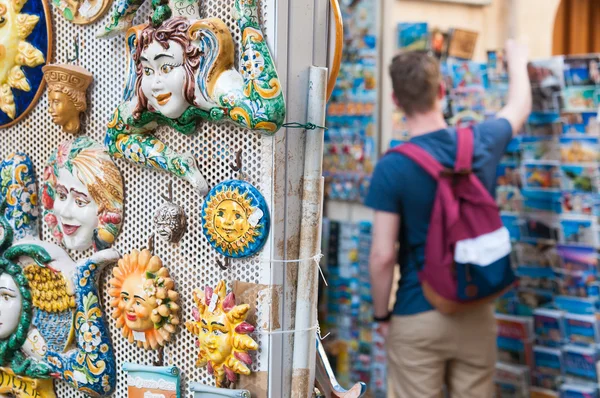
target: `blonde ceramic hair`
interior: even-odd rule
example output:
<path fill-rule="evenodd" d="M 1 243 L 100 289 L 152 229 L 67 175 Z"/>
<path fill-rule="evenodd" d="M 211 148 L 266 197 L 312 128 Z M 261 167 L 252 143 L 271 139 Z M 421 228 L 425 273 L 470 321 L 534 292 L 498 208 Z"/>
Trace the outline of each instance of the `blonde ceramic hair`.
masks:
<path fill-rule="evenodd" d="M 113 277 L 109 282 L 109 288 L 108 292 L 111 297 L 110 306 L 114 308 L 112 316 L 116 321 L 117 328 L 122 328 L 122 335 L 131 343 L 137 343 L 138 347 L 155 349 L 170 341 L 172 334 L 176 333 L 180 321 L 178 315 L 180 309 L 179 302 L 179 294 L 174 290 L 174 283 L 159 257 L 153 256 L 149 250 L 145 249 L 140 252 L 134 249 L 130 254 L 125 255 L 119 261 L 117 267 L 113 268 Z M 126 314 L 122 305 L 121 293 L 123 285 L 128 277 L 140 277 L 144 280 L 143 287 L 147 302 L 154 307 L 151 317 L 154 327 L 149 330 L 144 331 L 145 341 L 135 341 L 134 331 L 129 328 L 125 321 Z"/>
<path fill-rule="evenodd" d="M 119 233 L 123 218 L 123 204 L 124 198 L 122 177 L 118 169 L 102 145 L 85 136 L 63 142 L 51 156 L 44 170 L 41 195 L 44 212 L 43 217 L 55 237 L 62 242 L 63 238 L 63 233 L 54 213 L 54 205 L 57 181 L 60 169 L 65 168 L 73 174 L 73 170 L 77 171 L 76 176 L 87 188 L 91 196 L 98 206 L 98 227 L 94 233 L 94 246 L 96 250 L 101 250 L 111 246 Z"/>

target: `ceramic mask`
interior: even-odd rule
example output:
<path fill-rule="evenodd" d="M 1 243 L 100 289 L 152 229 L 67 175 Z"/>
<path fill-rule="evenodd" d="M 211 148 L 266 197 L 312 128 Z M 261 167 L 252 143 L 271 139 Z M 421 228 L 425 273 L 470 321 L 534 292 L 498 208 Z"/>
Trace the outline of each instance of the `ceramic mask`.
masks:
<path fill-rule="evenodd" d="M 43 81 L 41 73 L 41 67 L 51 55 L 50 14 L 46 2 L 41 0 L 0 0 L 0 56 L 0 128 L 10 126 L 16 123 L 30 111 L 39 98 L 43 91 Z"/>
<path fill-rule="evenodd" d="M 56 245 L 29 236 L 14 244 L 11 225 L 5 215 L 6 203 L 0 207 L 0 224 L 4 232 L 0 238 L 0 358 L 0 394 L 16 393 L 20 396 L 54 398 L 51 381 L 42 379 L 53 378 L 63 380 L 79 391 L 91 396 L 109 396 L 114 392 L 116 381 L 115 359 L 106 323 L 100 305 L 98 289 L 98 276 L 105 265 L 118 261 L 119 253 L 111 249 L 104 250 L 75 264 L 65 251 Z"/>
<path fill-rule="evenodd" d="M 254 332 L 254 326 L 246 322 L 246 318 L 250 309 L 248 304 L 236 305 L 234 293 L 226 294 L 226 286 L 225 281 L 220 281 L 214 290 L 207 286 L 204 291 L 198 289 L 194 291 L 194 300 L 197 306 L 193 310 L 194 321 L 186 322 L 186 328 L 198 338 L 199 356 L 196 366 L 202 367 L 207 366 L 209 373 L 215 377 L 217 387 L 224 387 L 236 381 L 236 374 L 250 375 L 250 370 L 248 366 L 253 363 L 248 351 L 258 349 L 258 345 L 248 334 Z"/>
<path fill-rule="evenodd" d="M 220 253 L 228 257 L 237 258 L 251 256 L 260 250 L 266 241 L 270 226 L 270 218 L 266 202 L 258 190 L 247 182 L 239 180 L 230 180 L 219 184 L 212 189 L 204 200 L 202 208 L 202 217 L 203 231 L 212 246 Z"/>
<path fill-rule="evenodd" d="M 62 127 L 63 131 L 72 134 L 79 132 L 80 128 L 80 113 L 84 112 L 87 108 L 86 91 L 93 79 L 92 75 L 85 69 L 81 67 L 73 65 L 47 65 L 43 69 L 45 79 L 48 84 L 48 95 L 49 113 L 54 123 Z"/>
<path fill-rule="evenodd" d="M 117 322 L 117 327 L 122 329 L 122 334 L 128 341 L 146 349 L 156 349 L 166 344 L 177 330 L 180 321 L 178 315 L 180 309 L 178 292 L 174 291 L 174 281 L 170 278 L 167 268 L 164 267 L 160 258 L 151 254 L 149 250 L 145 249 L 140 251 L 135 250 L 124 256 L 113 270 L 113 277 L 109 283 L 110 306 L 114 308 L 112 316 Z"/>
<path fill-rule="evenodd" d="M 6 208 L 5 215 L 10 223 L 16 239 L 21 239 L 27 236 L 38 236 L 38 218 L 39 214 L 38 203 L 38 193 L 32 162 L 26 154 L 22 153 L 12 153 L 0 163 L 0 202 L 6 200 Z"/>
<path fill-rule="evenodd" d="M 180 206 L 172 202 L 172 187 L 170 187 L 169 193 L 169 198 L 164 198 L 168 201 L 158 209 L 154 216 L 154 228 L 159 238 L 171 243 L 178 243 L 186 231 L 187 225 L 187 220 L 184 209 Z"/>
<path fill-rule="evenodd" d="M 180 372 L 178 368 L 174 366 L 149 366 L 130 363 L 124 363 L 122 369 L 127 373 L 127 394 L 128 398 L 180 398 Z"/>
<path fill-rule="evenodd" d="M 123 214 L 123 185 L 121 175 L 102 145 L 95 142 L 87 137 L 83 136 L 75 139 L 63 142 L 50 158 L 44 170 L 42 189 L 43 219 L 50 228 L 54 237 L 68 249 L 85 250 L 93 246 L 97 251 L 111 246 L 120 230 Z"/>
<path fill-rule="evenodd" d="M 238 71 L 234 61 L 236 45 L 226 24 L 218 18 L 199 19 L 198 4 L 192 1 L 174 1 L 157 7 L 149 25 L 138 25 L 128 30 L 125 38 L 129 59 L 123 102 L 118 106 L 108 127 L 105 143 L 112 155 L 154 169 L 166 171 L 188 181 L 202 196 L 208 192 L 208 186 L 197 165 L 195 158 L 189 154 L 178 154 L 150 133 L 157 125 L 166 124 L 186 135 L 194 133 L 200 120 L 232 122 L 238 126 L 269 135 L 275 134 L 285 120 L 285 103 L 275 66 L 259 24 L 257 0 L 234 0 L 233 13 L 242 34 Z M 104 33 L 112 32 L 112 28 L 125 29 L 122 23 L 126 13 L 140 5 L 134 0 L 122 0 L 113 18 L 113 26 Z M 165 20 L 161 15 L 173 15 Z"/>
<path fill-rule="evenodd" d="M 0 279 L 0 339 L 6 339 L 15 332 L 19 324 L 22 307 L 22 296 L 13 278 L 8 274 L 1 274 Z"/>
<path fill-rule="evenodd" d="M 83 25 L 92 23 L 102 16 L 108 9 L 112 3 L 112 0 L 52 0 L 53 5 L 60 10 L 64 18 L 73 23 Z"/>

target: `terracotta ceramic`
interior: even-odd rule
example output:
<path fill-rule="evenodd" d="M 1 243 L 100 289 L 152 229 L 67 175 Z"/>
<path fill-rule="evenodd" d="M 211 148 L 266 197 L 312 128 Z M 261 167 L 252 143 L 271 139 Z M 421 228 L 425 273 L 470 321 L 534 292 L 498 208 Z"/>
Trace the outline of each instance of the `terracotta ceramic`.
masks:
<path fill-rule="evenodd" d="M 79 66 L 73 65 L 46 65 L 43 69 L 45 79 L 48 85 L 48 94 L 49 112 L 54 123 L 61 126 L 64 131 L 71 134 L 75 134 L 79 132 L 80 128 L 80 113 L 85 112 L 87 108 L 86 91 L 94 77 L 85 69 Z"/>
<path fill-rule="evenodd" d="M 177 330 L 180 322 L 178 314 L 180 309 L 179 303 L 179 295 L 174 289 L 174 282 L 159 257 L 153 256 L 149 250 L 145 249 L 141 251 L 134 250 L 129 254 L 124 255 L 113 270 L 113 277 L 110 281 L 108 293 L 111 297 L 110 306 L 114 308 L 112 316 L 117 322 L 117 327 L 122 329 L 122 334 L 129 342 L 146 349 L 156 349 L 166 344 Z"/>

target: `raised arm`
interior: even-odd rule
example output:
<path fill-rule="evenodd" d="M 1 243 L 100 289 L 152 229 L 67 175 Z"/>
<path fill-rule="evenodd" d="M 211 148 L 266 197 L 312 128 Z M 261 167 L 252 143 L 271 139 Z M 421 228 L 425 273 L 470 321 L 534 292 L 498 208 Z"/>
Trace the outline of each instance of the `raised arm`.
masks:
<path fill-rule="evenodd" d="M 506 106 L 497 114 L 497 118 L 506 118 L 512 126 L 513 135 L 517 134 L 521 129 L 532 109 L 532 101 L 531 86 L 527 70 L 528 54 L 528 50 L 526 46 L 513 40 L 508 40 L 506 46 L 506 56 L 508 65 L 509 83 L 508 97 Z"/>

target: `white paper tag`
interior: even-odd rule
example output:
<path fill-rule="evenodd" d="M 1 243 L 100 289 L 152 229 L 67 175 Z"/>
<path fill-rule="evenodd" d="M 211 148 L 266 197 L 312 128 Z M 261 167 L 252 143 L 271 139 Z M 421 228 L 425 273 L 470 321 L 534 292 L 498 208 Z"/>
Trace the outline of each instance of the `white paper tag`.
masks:
<path fill-rule="evenodd" d="M 253 227 L 255 227 L 259 223 L 262 218 L 264 214 L 262 210 L 258 208 L 256 208 L 248 219 L 248 223 Z"/>
<path fill-rule="evenodd" d="M 213 313 L 216 307 L 218 300 L 218 295 L 215 293 L 213 293 L 209 304 L 209 309 L 208 307 L 209 312 Z"/>
<path fill-rule="evenodd" d="M 141 332 L 133 331 L 134 339 L 136 341 L 142 342 L 146 342 L 145 332 Z"/>

